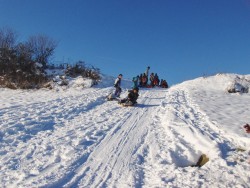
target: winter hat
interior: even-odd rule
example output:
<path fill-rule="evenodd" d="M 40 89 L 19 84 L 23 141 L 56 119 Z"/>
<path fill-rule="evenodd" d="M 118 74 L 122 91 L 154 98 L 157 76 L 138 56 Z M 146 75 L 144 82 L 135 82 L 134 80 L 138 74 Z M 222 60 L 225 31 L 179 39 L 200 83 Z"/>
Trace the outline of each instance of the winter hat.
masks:
<path fill-rule="evenodd" d="M 138 92 L 140 90 L 138 89 L 140 88 L 136 87 L 132 90 L 136 90 Z"/>

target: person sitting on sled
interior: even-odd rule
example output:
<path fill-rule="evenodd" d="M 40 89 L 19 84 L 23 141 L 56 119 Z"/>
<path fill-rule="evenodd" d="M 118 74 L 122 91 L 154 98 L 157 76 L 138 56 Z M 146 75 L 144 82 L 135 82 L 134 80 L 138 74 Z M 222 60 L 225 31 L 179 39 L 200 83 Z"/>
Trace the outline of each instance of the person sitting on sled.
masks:
<path fill-rule="evenodd" d="M 166 80 L 161 79 L 160 87 L 161 86 L 163 88 L 168 88 L 168 84 Z"/>
<path fill-rule="evenodd" d="M 123 103 L 127 105 L 131 105 L 131 106 L 137 103 L 137 100 L 139 96 L 138 91 L 139 93 L 139 89 L 137 86 L 136 88 L 132 88 L 134 89 L 127 91 L 129 92 L 127 97 L 123 99 L 118 102 L 119 104 L 123 104 Z"/>

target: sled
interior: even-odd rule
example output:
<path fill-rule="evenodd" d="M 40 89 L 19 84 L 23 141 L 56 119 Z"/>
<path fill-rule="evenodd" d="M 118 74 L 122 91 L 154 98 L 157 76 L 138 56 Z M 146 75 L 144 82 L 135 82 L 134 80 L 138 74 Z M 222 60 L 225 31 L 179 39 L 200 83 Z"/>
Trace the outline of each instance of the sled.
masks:
<path fill-rule="evenodd" d="M 123 103 L 117 103 L 124 107 L 131 107 L 136 106 L 137 103 L 134 104 L 127 102 Z"/>
<path fill-rule="evenodd" d="M 133 107 L 137 105 L 133 104 L 135 105 L 130 105 L 122 103 L 121 106 L 124 107 Z"/>
<path fill-rule="evenodd" d="M 107 101 L 119 101 L 120 99 L 111 93 L 107 96 Z"/>
<path fill-rule="evenodd" d="M 121 99 L 117 98 L 107 98 L 107 101 L 119 101 Z"/>

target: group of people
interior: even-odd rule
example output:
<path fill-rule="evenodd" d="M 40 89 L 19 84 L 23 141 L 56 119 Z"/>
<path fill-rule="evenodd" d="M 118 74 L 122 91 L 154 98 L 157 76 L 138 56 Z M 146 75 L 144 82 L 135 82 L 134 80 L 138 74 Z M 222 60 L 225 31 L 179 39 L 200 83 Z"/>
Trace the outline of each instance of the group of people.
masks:
<path fill-rule="evenodd" d="M 139 96 L 139 87 L 151 87 L 158 86 L 164 88 L 168 88 L 168 84 L 165 79 L 164 81 L 163 79 L 159 80 L 159 78 L 157 74 L 151 73 L 149 79 L 148 79 L 150 67 L 148 66 L 144 74 L 138 75 L 138 76 L 133 78 L 133 84 L 132 89 L 128 91 L 128 93 L 127 97 L 118 101 L 119 104 L 125 104 L 131 106 L 137 103 L 137 100 Z M 123 76 L 122 74 L 119 74 L 114 83 L 115 90 L 114 95 L 114 97 L 111 93 L 108 98 L 109 98 L 116 97 L 114 98 L 120 97 L 121 91 L 122 93 L 121 84 L 121 80 Z"/>
<path fill-rule="evenodd" d="M 156 74 L 158 73 L 151 73 L 149 77 L 149 73 L 150 67 L 148 66 L 145 72 L 145 73 L 139 75 L 135 77 L 134 76 L 132 80 L 133 82 L 133 87 L 154 87 L 156 86 L 164 88 L 168 88 L 168 84 L 167 81 L 162 79 L 160 80 L 158 75 Z"/>

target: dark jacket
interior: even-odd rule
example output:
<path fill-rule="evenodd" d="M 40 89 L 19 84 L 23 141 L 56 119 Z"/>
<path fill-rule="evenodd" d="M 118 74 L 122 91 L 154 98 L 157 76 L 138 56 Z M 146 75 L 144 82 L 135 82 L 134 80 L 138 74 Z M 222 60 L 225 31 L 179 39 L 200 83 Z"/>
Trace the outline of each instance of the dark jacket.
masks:
<path fill-rule="evenodd" d="M 134 92 L 133 90 L 129 90 L 128 99 L 127 97 L 128 101 L 131 101 L 132 103 L 136 103 L 137 100 L 139 96 L 139 94 Z"/>

